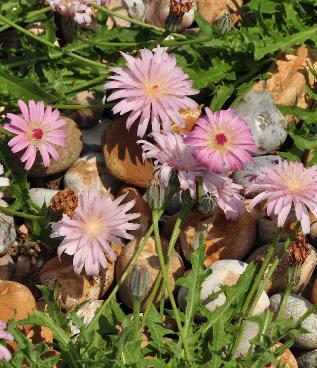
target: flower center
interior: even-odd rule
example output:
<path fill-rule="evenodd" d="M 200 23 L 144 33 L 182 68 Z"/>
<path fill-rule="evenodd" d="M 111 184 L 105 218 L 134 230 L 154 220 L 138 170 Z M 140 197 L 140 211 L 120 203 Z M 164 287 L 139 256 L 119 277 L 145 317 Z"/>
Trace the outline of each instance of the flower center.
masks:
<path fill-rule="evenodd" d="M 87 218 L 85 225 L 85 231 L 88 236 L 93 237 L 99 236 L 103 227 L 103 225 L 98 217 L 92 217 L 88 219 Z"/>
<path fill-rule="evenodd" d="M 146 89 L 147 94 L 151 97 L 156 97 L 159 93 L 159 85 L 155 84 L 153 85 L 154 84 L 150 84 L 145 87 Z"/>
<path fill-rule="evenodd" d="M 43 137 L 44 131 L 43 133 L 42 129 L 38 128 L 36 128 L 32 130 L 32 137 L 35 139 L 39 140 Z"/>
<path fill-rule="evenodd" d="M 215 136 L 215 138 L 216 144 L 220 146 L 224 146 L 224 145 L 228 140 L 225 134 L 221 133 L 220 133 Z"/>

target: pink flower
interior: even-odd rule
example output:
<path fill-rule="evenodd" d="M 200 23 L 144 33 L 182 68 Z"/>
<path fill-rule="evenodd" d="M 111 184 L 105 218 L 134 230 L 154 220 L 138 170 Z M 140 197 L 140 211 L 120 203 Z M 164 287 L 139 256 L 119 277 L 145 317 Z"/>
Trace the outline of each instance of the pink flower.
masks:
<path fill-rule="evenodd" d="M 10 183 L 8 178 L 2 177 L 0 177 L 0 187 L 4 187 L 9 186 Z M 2 165 L 0 163 L 0 174 L 1 176 L 4 172 L 4 169 Z M 4 193 L 0 192 L 0 199 L 2 198 L 3 194 Z"/>
<path fill-rule="evenodd" d="M 198 119 L 194 128 L 186 137 L 185 142 L 195 148 L 194 155 L 197 161 L 209 170 L 218 173 L 225 171 L 229 171 L 243 168 L 244 163 L 254 161 L 249 152 L 256 152 L 256 147 L 250 129 L 242 118 L 234 116 L 234 109 L 223 110 L 213 113 L 206 107 L 206 116 Z"/>
<path fill-rule="evenodd" d="M 108 2 L 108 0 L 45 0 L 51 6 L 53 10 L 58 12 L 64 16 L 73 19 L 76 23 L 80 24 L 90 25 L 94 16 L 94 8 L 89 4 L 94 3 L 100 5 L 104 4 Z"/>
<path fill-rule="evenodd" d="M 165 186 L 168 186 L 170 177 L 174 169 L 177 173 L 181 189 L 190 191 L 191 197 L 194 198 L 196 193 L 196 177 L 202 175 L 202 168 L 197 163 L 193 156 L 193 149 L 185 144 L 181 136 L 171 132 L 160 133 L 156 132 L 151 134 L 158 146 L 144 140 L 139 140 L 138 143 L 142 143 L 143 159 L 154 159 L 154 163 L 156 172 L 156 177 L 163 182 Z"/>
<path fill-rule="evenodd" d="M 293 205 L 297 219 L 301 222 L 302 229 L 304 234 L 310 233 L 310 223 L 307 208 L 317 217 L 317 165 L 307 168 L 304 167 L 302 163 L 296 162 L 289 162 L 282 160 L 272 167 L 263 167 L 257 178 L 258 183 L 249 184 L 246 193 L 257 191 L 262 192 L 253 198 L 249 205 L 250 209 L 262 201 L 267 199 L 267 212 L 268 216 L 277 215 L 277 225 L 282 228 Z"/>
<path fill-rule="evenodd" d="M 127 122 L 127 130 L 140 117 L 137 134 L 142 138 L 145 134 L 150 120 L 152 121 L 152 131 L 159 131 L 161 123 L 164 130 L 169 130 L 171 120 L 183 128 L 184 121 L 179 112 L 182 109 L 195 108 L 198 104 L 186 96 L 194 95 L 199 92 L 192 88 L 192 83 L 188 78 L 181 68 L 176 66 L 176 60 L 174 56 L 170 56 L 163 48 L 157 47 L 154 52 L 147 49 L 141 49 L 141 58 L 136 58 L 127 54 L 122 53 L 127 63 L 127 70 L 120 67 L 113 68 L 112 71 L 117 74 L 108 78 L 113 80 L 105 84 L 105 89 L 118 89 L 108 97 L 108 101 L 122 99 L 113 107 L 113 112 L 123 114 L 130 112 Z"/>
<path fill-rule="evenodd" d="M 53 232 L 50 237 L 65 237 L 58 249 L 59 258 L 63 252 L 69 255 L 74 255 L 73 261 L 74 271 L 80 275 L 84 266 L 87 275 L 94 276 L 98 276 L 101 266 L 106 269 L 108 264 L 105 254 L 115 260 L 116 256 L 111 247 L 110 242 L 121 243 L 119 238 L 132 239 L 134 238 L 126 231 L 138 229 L 139 224 L 128 222 L 139 217 L 138 213 L 127 213 L 134 205 L 136 201 L 130 201 L 124 204 L 120 204 L 126 195 L 123 195 L 114 200 L 111 199 L 109 192 L 103 195 L 100 194 L 99 189 L 91 187 L 90 192 L 83 192 L 79 194 L 79 199 L 78 206 L 71 218 L 64 214 L 62 219 L 58 222 L 52 224 L 52 228 Z"/>
<path fill-rule="evenodd" d="M 17 115 L 10 113 L 6 115 L 11 124 L 5 124 L 4 128 L 10 132 L 17 135 L 8 142 L 13 154 L 26 149 L 25 153 L 21 156 L 21 161 L 25 163 L 25 169 L 30 170 L 34 163 L 38 151 L 40 152 L 44 166 L 49 167 L 51 160 L 50 155 L 54 161 L 60 157 L 54 145 L 65 146 L 65 138 L 67 135 L 66 131 L 58 128 L 66 125 L 66 121 L 61 118 L 58 110 L 52 111 L 52 106 L 47 106 L 46 110 L 43 101 L 35 103 L 33 100 L 29 101 L 29 107 L 21 100 L 17 101 L 23 115 Z"/>
<path fill-rule="evenodd" d="M 9 333 L 5 331 L 7 327 L 7 324 L 1 321 L 0 322 L 0 340 L 5 340 L 12 341 L 14 340 L 13 336 Z M 10 361 L 12 357 L 10 352 L 4 345 L 0 344 L 0 361 L 2 360 L 6 361 Z"/>
<path fill-rule="evenodd" d="M 244 213 L 245 210 L 243 202 L 244 198 L 239 192 L 244 188 L 241 185 L 235 184 L 228 176 L 222 175 L 206 172 L 203 178 L 203 182 L 205 190 L 213 195 L 217 200 L 218 205 L 224 212 L 227 219 L 235 220 L 239 216 Z"/>

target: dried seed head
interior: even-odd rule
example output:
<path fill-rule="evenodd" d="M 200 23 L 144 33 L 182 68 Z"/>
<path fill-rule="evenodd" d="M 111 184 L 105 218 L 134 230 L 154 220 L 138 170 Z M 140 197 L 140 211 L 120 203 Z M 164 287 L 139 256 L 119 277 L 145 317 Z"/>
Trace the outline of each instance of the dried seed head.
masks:
<path fill-rule="evenodd" d="M 182 16 L 186 13 L 190 11 L 193 7 L 193 1 L 175 0 L 171 0 L 170 3 L 170 11 L 176 15 L 178 16 Z"/>
<path fill-rule="evenodd" d="M 77 192 L 71 189 L 66 189 L 59 191 L 56 195 L 55 194 L 51 200 L 49 208 L 53 211 L 58 213 L 62 213 L 65 214 L 71 218 L 72 218 L 74 212 L 78 205 L 78 196 Z"/>
<path fill-rule="evenodd" d="M 302 265 L 310 252 L 310 250 L 306 242 L 305 236 L 300 232 L 298 232 L 295 240 L 290 246 L 288 250 L 288 262 L 289 266 Z"/>

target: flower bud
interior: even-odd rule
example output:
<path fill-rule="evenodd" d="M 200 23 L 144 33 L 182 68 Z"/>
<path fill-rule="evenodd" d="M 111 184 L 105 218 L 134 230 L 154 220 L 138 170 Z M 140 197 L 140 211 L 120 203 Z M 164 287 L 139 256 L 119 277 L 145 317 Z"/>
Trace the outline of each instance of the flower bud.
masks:
<path fill-rule="evenodd" d="M 227 10 L 226 10 L 223 15 L 217 21 L 215 25 L 219 30 L 222 35 L 229 33 L 233 26 L 233 24 L 230 12 Z"/>
<path fill-rule="evenodd" d="M 148 285 L 149 283 L 149 276 L 147 271 L 144 267 L 140 266 L 135 266 L 130 276 L 129 284 L 129 288 L 133 298 L 138 300 L 142 300 L 146 294 Z"/>
<path fill-rule="evenodd" d="M 172 32 L 176 32 L 181 30 L 182 28 L 182 21 L 184 14 L 188 12 L 192 9 L 193 5 L 193 1 L 179 0 L 171 0 L 170 3 L 170 10 L 167 18 L 165 23 L 166 29 Z"/>
<path fill-rule="evenodd" d="M 289 267 L 287 273 L 287 285 L 291 287 L 292 288 L 298 285 L 299 281 L 300 281 L 301 271 L 301 264 L 296 264 L 294 265 Z"/>
<path fill-rule="evenodd" d="M 199 198 L 198 203 L 198 209 L 201 214 L 204 215 L 208 216 L 212 214 L 216 208 L 217 206 L 217 201 L 215 196 L 214 196 L 210 193 L 205 193 Z"/>
<path fill-rule="evenodd" d="M 158 210 L 162 208 L 164 204 L 166 195 L 166 189 L 163 183 L 157 179 L 153 179 L 150 184 L 147 190 L 146 196 L 147 198 L 147 202 L 149 206 L 152 210 Z"/>

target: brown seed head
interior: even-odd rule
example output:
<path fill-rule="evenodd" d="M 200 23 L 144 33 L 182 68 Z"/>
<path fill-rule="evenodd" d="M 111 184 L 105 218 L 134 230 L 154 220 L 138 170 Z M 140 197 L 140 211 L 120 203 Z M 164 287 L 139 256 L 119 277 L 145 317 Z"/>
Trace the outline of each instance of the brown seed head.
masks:
<path fill-rule="evenodd" d="M 72 218 L 74 212 L 78 205 L 78 196 L 77 192 L 71 189 L 65 189 L 60 191 L 55 195 L 53 197 L 51 200 L 50 205 L 50 209 L 51 209 L 55 212 L 61 212 Z"/>
<path fill-rule="evenodd" d="M 178 16 L 183 16 L 183 15 L 191 10 L 193 6 L 193 1 L 175 0 L 171 0 L 170 3 L 170 8 L 171 12 Z"/>
<path fill-rule="evenodd" d="M 302 265 L 310 252 L 310 250 L 306 242 L 305 236 L 304 236 L 302 232 L 298 232 L 295 240 L 290 246 L 288 250 L 288 262 L 290 266 L 301 265 Z"/>

